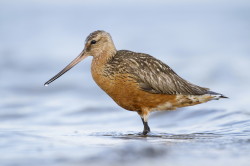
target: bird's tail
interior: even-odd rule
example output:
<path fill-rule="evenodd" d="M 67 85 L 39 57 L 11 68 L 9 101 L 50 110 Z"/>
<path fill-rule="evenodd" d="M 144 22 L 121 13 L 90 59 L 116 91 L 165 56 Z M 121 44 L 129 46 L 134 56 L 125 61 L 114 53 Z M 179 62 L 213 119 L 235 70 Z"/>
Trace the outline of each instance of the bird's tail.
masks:
<path fill-rule="evenodd" d="M 229 97 L 225 96 L 222 94 L 211 91 L 207 91 L 207 94 L 211 95 L 212 97 L 213 95 L 213 99 L 217 100 L 221 98 L 227 98 Z"/>

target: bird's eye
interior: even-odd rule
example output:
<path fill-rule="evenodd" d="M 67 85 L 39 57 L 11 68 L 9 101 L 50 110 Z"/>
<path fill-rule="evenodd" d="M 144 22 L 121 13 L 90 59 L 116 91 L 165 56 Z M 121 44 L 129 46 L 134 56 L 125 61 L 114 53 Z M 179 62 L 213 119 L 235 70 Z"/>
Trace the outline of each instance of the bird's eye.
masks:
<path fill-rule="evenodd" d="M 92 39 L 91 44 L 95 44 L 96 42 L 96 40 L 93 40 Z"/>

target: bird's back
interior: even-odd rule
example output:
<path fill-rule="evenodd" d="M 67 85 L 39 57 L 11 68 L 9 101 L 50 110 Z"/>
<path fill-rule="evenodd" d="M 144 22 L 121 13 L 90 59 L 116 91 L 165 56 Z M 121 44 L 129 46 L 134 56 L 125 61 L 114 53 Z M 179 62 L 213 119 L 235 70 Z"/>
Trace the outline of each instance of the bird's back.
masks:
<path fill-rule="evenodd" d="M 208 88 L 205 88 L 192 84 L 178 76 L 170 67 L 159 60 L 147 54 L 139 53 L 134 52 L 125 50 L 121 50 L 116 53 L 116 55 L 109 60 L 107 64 L 105 69 L 106 73 L 111 74 L 118 74 L 116 73 L 125 74 L 130 74 L 133 78 L 138 84 L 141 90 L 156 94 L 162 94 L 175 95 L 179 94 L 186 95 L 202 95 L 210 92 Z"/>

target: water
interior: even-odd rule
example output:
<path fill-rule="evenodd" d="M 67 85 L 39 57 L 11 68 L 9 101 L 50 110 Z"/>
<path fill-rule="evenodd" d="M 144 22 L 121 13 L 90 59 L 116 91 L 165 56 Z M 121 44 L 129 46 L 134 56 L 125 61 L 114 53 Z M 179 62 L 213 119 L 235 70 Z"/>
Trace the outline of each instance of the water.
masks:
<path fill-rule="evenodd" d="M 242 1 L 226 4 L 213 1 L 203 3 L 193 2 L 171 3 L 148 1 L 135 7 L 134 1 L 121 3 L 99 3 L 92 1 L 82 2 L 74 1 L 70 2 L 62 1 L 53 3 L 48 1 L 34 3 L 28 0 L 21 3 L 1 0 L 0 11 L 0 117 L 0 165 L 6 166 L 19 165 L 23 166 L 30 165 L 136 165 L 211 165 L 223 166 L 228 165 L 248 166 L 250 153 L 250 112 L 249 108 L 250 62 L 250 31 L 249 27 L 250 3 Z M 91 57 L 85 60 L 70 71 L 47 87 L 43 86 L 44 82 L 51 78 L 80 53 L 83 48 L 85 38 L 88 34 L 97 29 L 103 29 L 110 32 L 118 49 L 128 49 L 136 51 L 149 53 L 168 64 L 180 75 L 191 82 L 210 88 L 225 95 L 230 98 L 211 102 L 170 112 L 156 112 L 151 115 L 149 122 L 152 132 L 147 136 L 140 135 L 143 128 L 141 120 L 136 113 L 127 111 L 117 106 L 105 93 L 100 90 L 91 78 L 90 69 Z"/>

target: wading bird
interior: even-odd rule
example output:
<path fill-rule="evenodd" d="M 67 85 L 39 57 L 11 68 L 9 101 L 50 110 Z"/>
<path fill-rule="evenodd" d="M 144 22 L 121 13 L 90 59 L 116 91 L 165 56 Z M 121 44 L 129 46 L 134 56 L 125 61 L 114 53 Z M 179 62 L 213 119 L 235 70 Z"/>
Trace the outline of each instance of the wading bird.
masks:
<path fill-rule="evenodd" d="M 174 110 L 179 107 L 191 106 L 209 101 L 214 99 L 227 98 L 223 95 L 209 90 L 209 89 L 195 85 L 185 80 L 176 74 L 170 67 L 159 60 L 147 54 L 134 52 L 126 50 L 117 50 L 109 33 L 100 30 L 92 33 L 87 37 L 83 51 L 68 65 L 60 72 L 44 84 L 46 86 L 58 78 L 88 56 L 92 56 L 93 58 L 91 66 L 91 72 L 94 80 L 102 90 L 104 90 L 117 104 L 127 110 L 137 112 L 141 117 L 144 127 L 143 134 L 146 135 L 150 130 L 148 123 L 148 117 L 151 111 Z"/>

